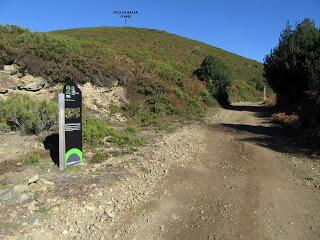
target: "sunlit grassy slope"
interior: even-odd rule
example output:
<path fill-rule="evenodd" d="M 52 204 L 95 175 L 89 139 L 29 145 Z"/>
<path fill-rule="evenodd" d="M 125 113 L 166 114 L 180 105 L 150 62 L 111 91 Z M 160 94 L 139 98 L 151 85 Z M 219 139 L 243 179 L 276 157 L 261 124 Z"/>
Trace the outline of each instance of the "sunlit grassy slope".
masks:
<path fill-rule="evenodd" d="M 150 78 L 158 78 L 175 81 L 177 79 L 187 82 L 191 82 L 191 85 L 196 85 L 192 72 L 198 67 L 205 56 L 211 54 L 220 60 L 231 69 L 232 85 L 230 92 L 231 101 L 253 101 L 261 99 L 261 86 L 263 79 L 262 75 L 263 67 L 261 63 L 240 56 L 206 44 L 162 31 L 148 29 L 134 28 L 103 27 L 97 28 L 89 28 L 65 30 L 51 33 L 65 36 L 82 41 L 96 42 L 103 52 L 99 53 L 106 58 L 109 69 L 116 69 L 126 73 L 142 74 Z M 197 86 L 192 87 L 197 88 Z"/>

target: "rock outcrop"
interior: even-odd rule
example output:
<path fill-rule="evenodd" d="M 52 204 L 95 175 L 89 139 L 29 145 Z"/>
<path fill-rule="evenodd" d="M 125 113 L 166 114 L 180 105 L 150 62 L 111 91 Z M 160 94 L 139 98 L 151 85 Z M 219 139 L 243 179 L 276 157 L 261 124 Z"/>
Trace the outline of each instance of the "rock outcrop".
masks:
<path fill-rule="evenodd" d="M 40 77 L 34 77 L 30 75 L 27 75 L 21 78 L 22 85 L 18 88 L 21 90 L 32 91 L 38 91 L 45 87 L 47 84 L 46 80 Z"/>
<path fill-rule="evenodd" d="M 19 68 L 15 65 L 14 64 L 12 65 L 4 65 L 3 70 L 4 71 L 0 71 L 0 94 L 5 94 L 13 90 L 20 90 L 36 92 L 46 87 L 48 82 L 44 79 L 40 77 L 35 77 L 31 75 L 19 72 Z"/>

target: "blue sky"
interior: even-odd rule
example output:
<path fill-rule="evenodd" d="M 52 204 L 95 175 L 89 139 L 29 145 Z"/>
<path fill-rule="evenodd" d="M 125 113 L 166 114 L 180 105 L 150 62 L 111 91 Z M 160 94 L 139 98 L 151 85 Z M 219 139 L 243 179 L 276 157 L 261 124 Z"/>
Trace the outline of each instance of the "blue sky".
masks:
<path fill-rule="evenodd" d="M 277 44 L 280 32 L 288 20 L 293 24 L 307 17 L 312 18 L 320 28 L 320 0 L 236 0 L 223 0 L 217 1 L 211 0 L 160 0 L 156 1 L 140 0 L 85 0 L 70 1 L 64 0 L 45 1 L 41 0 L 0 0 L 0 24 L 16 24 L 30 29 L 34 31 L 47 31 L 61 29 L 97 26 L 124 26 L 124 20 L 112 14 L 113 10 L 137 10 L 139 15 L 127 21 L 129 26 L 150 28 L 162 30 L 195 39 L 224 49 L 255 60 L 262 61 L 265 55 Z"/>

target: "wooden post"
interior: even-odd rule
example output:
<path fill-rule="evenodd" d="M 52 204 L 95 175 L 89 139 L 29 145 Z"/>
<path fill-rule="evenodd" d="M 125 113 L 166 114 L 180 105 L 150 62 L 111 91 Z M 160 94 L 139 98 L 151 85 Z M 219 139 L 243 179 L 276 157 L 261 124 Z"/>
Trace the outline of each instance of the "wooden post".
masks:
<path fill-rule="evenodd" d="M 59 129 L 59 168 L 60 170 L 64 170 L 65 164 L 65 95 L 64 93 L 60 93 L 59 95 L 58 93 L 58 107 L 59 111 L 58 115 Z"/>
<path fill-rule="evenodd" d="M 266 86 L 264 86 L 264 98 L 263 99 L 264 103 L 265 103 L 267 99 L 266 92 Z"/>

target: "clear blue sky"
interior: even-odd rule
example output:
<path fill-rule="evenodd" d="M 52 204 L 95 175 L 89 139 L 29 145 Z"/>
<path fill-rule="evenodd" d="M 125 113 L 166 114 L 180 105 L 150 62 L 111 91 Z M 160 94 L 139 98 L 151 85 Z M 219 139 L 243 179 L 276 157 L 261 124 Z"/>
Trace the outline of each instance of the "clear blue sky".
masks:
<path fill-rule="evenodd" d="M 263 61 L 264 56 L 277 44 L 280 32 L 288 20 L 293 24 L 307 17 L 312 18 L 320 28 L 320 0 L 222 0 L 218 1 L 212 0 L 160 0 L 156 1 L 144 0 L 81 0 L 74 1 L 62 0 L 52 0 L 48 1 L 42 0 L 0 0 L 0 24 L 16 24 L 37 31 L 47 31 L 61 29 L 97 26 L 124 26 L 124 20 L 112 14 L 113 10 L 137 10 L 140 14 L 127 22 L 129 26 L 149 28 L 162 30 L 205 42 L 210 44 L 252 59 Z"/>

